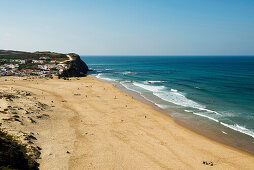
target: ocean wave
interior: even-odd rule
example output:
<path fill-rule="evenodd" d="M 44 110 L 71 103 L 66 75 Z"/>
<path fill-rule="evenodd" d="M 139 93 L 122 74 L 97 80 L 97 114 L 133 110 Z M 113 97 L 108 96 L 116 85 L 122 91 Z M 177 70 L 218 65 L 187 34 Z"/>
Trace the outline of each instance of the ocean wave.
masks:
<path fill-rule="evenodd" d="M 220 121 L 214 118 L 200 113 L 192 112 L 193 114 L 203 117 L 207 118 L 216 122 L 218 122 Z"/>
<path fill-rule="evenodd" d="M 195 111 L 187 110 L 183 110 L 186 112 L 195 114 L 195 115 L 207 118 L 216 122 L 218 122 L 220 121 L 212 117 L 199 113 L 193 112 Z"/>
<path fill-rule="evenodd" d="M 204 108 L 206 107 L 202 105 L 191 100 L 187 98 L 182 94 L 180 93 L 175 89 L 172 89 L 174 90 L 169 92 L 167 91 L 165 86 L 156 86 L 143 84 L 135 82 L 134 81 L 133 85 L 137 86 L 146 90 L 150 91 L 156 96 L 165 101 L 178 105 L 186 107 L 190 107 L 198 109 L 199 108 Z"/>
<path fill-rule="evenodd" d="M 163 82 L 168 82 L 166 81 L 144 81 L 145 84 L 160 83 Z"/>
<path fill-rule="evenodd" d="M 168 105 L 158 104 L 156 103 L 154 104 L 160 108 L 165 109 L 169 108 Z"/>
<path fill-rule="evenodd" d="M 231 125 L 221 122 L 219 123 L 222 124 L 224 126 L 234 130 L 245 134 L 252 137 L 253 139 L 254 137 L 254 132 L 244 127 L 237 124 Z"/>
<path fill-rule="evenodd" d="M 110 78 L 106 77 L 102 77 L 102 75 L 105 75 L 103 73 L 99 73 L 99 74 L 95 76 L 96 78 L 108 81 L 117 81 L 117 79 Z"/>
<path fill-rule="evenodd" d="M 114 72 L 116 73 L 124 75 L 135 74 L 136 74 L 136 72 L 126 71 L 122 72 Z"/>
<path fill-rule="evenodd" d="M 135 82 L 134 81 L 133 85 L 137 86 L 146 90 L 153 92 L 158 92 L 166 87 L 164 86 L 155 86 L 142 84 Z"/>
<path fill-rule="evenodd" d="M 129 71 L 124 71 L 126 72 L 121 72 L 121 74 L 126 75 L 131 74 L 135 74 L 133 72 Z"/>
<path fill-rule="evenodd" d="M 121 82 L 119 83 L 127 89 L 135 92 L 142 96 L 143 98 L 150 102 L 163 109 L 169 108 L 168 107 L 168 105 L 165 105 L 159 104 L 149 99 L 143 95 L 142 94 L 142 93 L 129 87 L 127 84 L 124 83 L 128 82 L 127 83 L 131 81 L 122 81 L 124 82 Z"/>
<path fill-rule="evenodd" d="M 138 91 L 131 88 L 126 84 L 124 83 L 128 83 L 132 81 L 124 81 L 119 83 L 121 84 L 121 85 L 127 89 L 135 92 L 141 95 L 142 94 Z"/>
<path fill-rule="evenodd" d="M 154 92 L 154 95 L 160 98 L 165 101 L 176 104 L 176 105 L 185 106 L 183 107 L 200 108 L 204 108 L 206 107 L 198 103 L 187 98 L 182 94 L 178 92 L 171 92 L 163 91 L 161 92 Z"/>
<path fill-rule="evenodd" d="M 199 110 L 208 112 L 217 114 L 218 115 L 222 115 L 218 113 L 218 112 L 204 108 L 198 108 Z"/>

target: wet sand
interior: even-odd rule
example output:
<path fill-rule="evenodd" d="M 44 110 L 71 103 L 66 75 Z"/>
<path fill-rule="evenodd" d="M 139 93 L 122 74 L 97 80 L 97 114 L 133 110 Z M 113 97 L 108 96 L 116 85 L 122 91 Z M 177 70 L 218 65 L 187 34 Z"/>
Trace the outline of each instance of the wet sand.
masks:
<path fill-rule="evenodd" d="M 33 108 L 33 104 L 28 105 L 29 102 L 38 102 L 48 105 L 44 110 L 38 110 L 38 115 L 49 114 L 48 118 L 42 119 L 32 114 L 29 116 L 37 123 L 32 123 L 28 121 L 25 113 L 21 113 L 20 120 L 24 122 L 22 126 L 20 122 L 14 121 L 5 121 L 1 120 L 1 126 L 13 133 L 19 134 L 20 130 L 25 133 L 33 133 L 37 140 L 33 140 L 34 145 L 41 147 L 40 169 L 205 169 L 209 168 L 220 169 L 252 169 L 254 165 L 254 156 L 231 147 L 219 143 L 197 134 L 181 126 L 170 117 L 157 111 L 150 106 L 132 98 L 130 95 L 119 90 L 109 83 L 103 82 L 89 76 L 78 80 L 74 77 L 72 80 L 44 79 L 33 79 L 21 80 L 24 78 L 4 77 L 0 78 L 0 89 L 5 89 L 6 93 L 14 89 L 31 93 L 31 97 L 21 95 L 19 99 L 26 109 Z M 12 101 L 1 102 L 3 108 L 18 101 L 15 99 Z M 212 167 L 202 164 L 203 161 L 212 161 L 217 164 Z"/>

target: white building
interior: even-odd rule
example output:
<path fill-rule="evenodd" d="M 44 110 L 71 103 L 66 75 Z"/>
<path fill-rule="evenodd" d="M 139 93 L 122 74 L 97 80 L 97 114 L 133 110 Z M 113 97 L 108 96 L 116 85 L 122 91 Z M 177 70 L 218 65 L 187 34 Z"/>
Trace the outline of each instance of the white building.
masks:
<path fill-rule="evenodd" d="M 48 69 L 46 65 L 38 65 L 39 70 L 40 69 L 47 70 Z"/>
<path fill-rule="evenodd" d="M 32 60 L 32 63 L 40 63 L 41 64 L 45 62 L 42 60 Z"/>
<path fill-rule="evenodd" d="M 26 64 L 27 62 L 27 60 L 20 60 L 20 64 Z"/>

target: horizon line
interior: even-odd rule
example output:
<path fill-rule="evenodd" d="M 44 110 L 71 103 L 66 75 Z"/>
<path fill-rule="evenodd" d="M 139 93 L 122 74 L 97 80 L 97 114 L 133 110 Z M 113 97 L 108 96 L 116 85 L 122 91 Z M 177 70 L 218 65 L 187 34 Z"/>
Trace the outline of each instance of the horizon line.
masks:
<path fill-rule="evenodd" d="M 245 57 L 254 57 L 254 54 L 250 54 L 246 55 L 242 54 L 225 54 L 227 55 L 219 54 L 212 55 L 208 54 L 180 54 L 182 55 L 177 54 L 173 55 L 175 54 L 162 55 L 158 54 L 153 55 L 147 54 L 149 55 L 143 54 L 133 54 L 129 55 L 121 54 L 105 54 L 107 55 L 99 54 L 80 54 L 76 52 L 66 52 L 68 53 L 62 52 L 57 51 L 59 50 L 54 51 L 48 50 L 35 50 L 37 51 L 27 50 L 28 51 L 23 50 L 5 49 L 0 49 L 0 50 L 9 51 L 27 52 L 33 53 L 36 52 L 48 52 L 59 53 L 66 54 L 73 53 L 77 54 L 81 56 L 114 56 L 118 57 L 123 56 L 127 56 L 131 57 L 131 56 L 135 57 L 144 56 L 157 56 L 164 57 L 162 56 L 169 57 L 183 57 L 187 56 L 191 57 L 195 56 L 196 57 L 225 57 L 240 57 L 238 56 Z"/>

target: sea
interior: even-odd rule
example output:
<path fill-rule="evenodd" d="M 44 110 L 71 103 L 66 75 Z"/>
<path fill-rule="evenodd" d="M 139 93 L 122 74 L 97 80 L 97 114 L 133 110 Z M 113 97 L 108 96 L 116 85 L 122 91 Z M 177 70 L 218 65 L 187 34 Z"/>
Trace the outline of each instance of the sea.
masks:
<path fill-rule="evenodd" d="M 254 57 L 248 56 L 82 56 L 81 58 L 86 62 L 89 68 L 93 70 L 90 74 L 99 79 L 120 85 L 124 88 L 139 95 L 156 106 L 181 122 L 189 122 L 196 131 L 202 131 L 202 129 L 210 129 L 210 131 L 203 131 L 203 133 L 207 133 L 216 138 L 224 139 L 225 144 L 229 141 L 241 147 L 250 152 L 254 152 L 254 70 Z"/>

